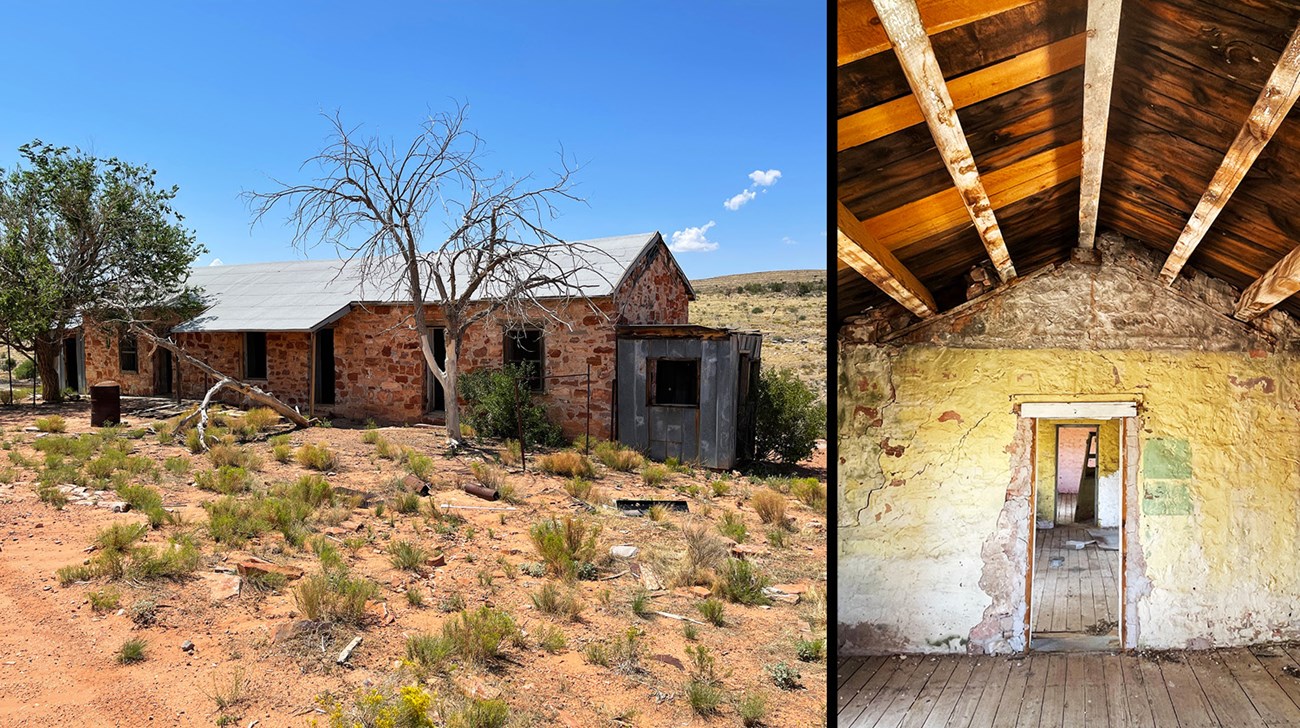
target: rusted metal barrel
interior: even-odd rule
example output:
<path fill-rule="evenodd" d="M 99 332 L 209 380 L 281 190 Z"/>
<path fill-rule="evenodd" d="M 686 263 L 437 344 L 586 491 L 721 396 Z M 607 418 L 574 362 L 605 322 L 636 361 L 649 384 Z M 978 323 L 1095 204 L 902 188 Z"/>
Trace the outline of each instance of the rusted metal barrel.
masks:
<path fill-rule="evenodd" d="M 90 386 L 91 414 L 91 426 L 99 427 L 109 424 L 116 424 L 120 422 L 121 416 L 120 385 L 113 381 L 106 381 Z"/>
<path fill-rule="evenodd" d="M 465 482 L 462 486 L 463 490 L 467 493 L 486 500 L 493 501 L 499 499 L 499 493 L 494 489 L 483 486 L 476 483 Z"/>

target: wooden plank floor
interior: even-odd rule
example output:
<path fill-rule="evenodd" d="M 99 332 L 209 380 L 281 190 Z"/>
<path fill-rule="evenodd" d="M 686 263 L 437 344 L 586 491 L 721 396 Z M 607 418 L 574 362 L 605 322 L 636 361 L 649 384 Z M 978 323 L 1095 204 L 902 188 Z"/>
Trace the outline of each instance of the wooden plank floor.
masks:
<path fill-rule="evenodd" d="M 839 661 L 837 708 L 839 728 L 861 728 L 1001 726 L 1021 728 L 1092 726 L 1143 726 L 1149 728 L 1253 726 L 1300 726 L 1300 677 L 1294 677 L 1283 669 L 1300 670 L 1300 646 L 1263 645 L 1203 652 L 1165 652 L 1156 657 L 1107 653 L 1033 654 L 1013 658 L 957 655 L 848 658 Z"/>
<path fill-rule="evenodd" d="M 1117 623 L 1118 583 L 1117 579 L 1119 552 L 1102 550 L 1095 544 L 1079 550 L 1066 546 L 1066 540 L 1091 540 L 1084 525 L 1065 524 L 1049 529 L 1041 529 L 1036 532 L 1034 617 L 1033 633 L 1082 633 L 1102 621 Z M 1052 566 L 1053 559 L 1060 559 L 1060 566 Z"/>

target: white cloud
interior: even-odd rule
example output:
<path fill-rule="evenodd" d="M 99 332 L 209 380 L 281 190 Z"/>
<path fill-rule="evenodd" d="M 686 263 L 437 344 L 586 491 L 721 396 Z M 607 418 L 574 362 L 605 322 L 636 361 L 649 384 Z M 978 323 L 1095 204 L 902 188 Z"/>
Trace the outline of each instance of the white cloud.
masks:
<path fill-rule="evenodd" d="M 748 175 L 755 186 L 762 186 L 764 187 L 773 185 L 781 176 L 781 170 L 770 169 L 766 171 L 756 170 Z"/>
<path fill-rule="evenodd" d="M 718 243 L 709 241 L 706 236 L 707 231 L 716 225 L 715 221 L 710 221 L 701 227 L 689 227 L 684 230 L 673 232 L 671 236 L 670 250 L 680 253 L 687 252 L 709 252 L 718 249 Z"/>
<path fill-rule="evenodd" d="M 729 210 L 733 211 L 737 210 L 749 201 L 755 198 L 756 193 L 750 189 L 746 189 L 740 193 L 730 198 L 724 202 L 724 207 Z"/>
<path fill-rule="evenodd" d="M 787 236 L 782 237 L 782 242 L 787 245 L 800 245 L 799 241 L 793 239 Z"/>
<path fill-rule="evenodd" d="M 223 261 L 219 258 L 215 258 L 210 262 L 209 266 L 219 266 L 223 265 Z"/>

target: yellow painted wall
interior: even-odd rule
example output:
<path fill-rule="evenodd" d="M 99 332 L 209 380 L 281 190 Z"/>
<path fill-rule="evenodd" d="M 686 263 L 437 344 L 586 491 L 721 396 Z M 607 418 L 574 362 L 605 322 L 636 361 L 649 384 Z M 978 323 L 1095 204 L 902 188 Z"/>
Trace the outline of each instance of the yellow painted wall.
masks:
<path fill-rule="evenodd" d="M 1013 465 L 1010 451 L 1017 420 L 1012 404 L 1025 395 L 1060 397 L 1137 393 L 1141 398 L 1137 492 L 1129 495 L 1141 499 L 1137 535 L 1146 564 L 1138 610 L 1141 647 L 1182 647 L 1300 637 L 1300 455 L 1300 369 L 1294 356 L 1252 353 L 964 349 L 917 346 L 890 349 L 864 345 L 842 349 L 840 373 L 840 623 L 850 628 L 847 644 L 890 636 L 896 649 L 949 650 L 978 623 L 991 598 L 979 584 L 986 555 L 981 552 L 1001 513 Z M 1099 466 L 1112 472 L 1119 465 L 1108 456 Z M 1044 467 L 1038 481 L 1050 483 Z"/>

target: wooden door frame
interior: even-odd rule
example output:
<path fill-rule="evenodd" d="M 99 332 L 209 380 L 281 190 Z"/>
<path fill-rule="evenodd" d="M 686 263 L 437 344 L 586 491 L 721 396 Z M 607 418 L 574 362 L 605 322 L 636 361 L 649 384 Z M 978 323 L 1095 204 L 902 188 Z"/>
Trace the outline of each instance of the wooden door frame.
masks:
<path fill-rule="evenodd" d="M 1137 462 L 1139 445 L 1136 441 L 1129 443 L 1130 427 L 1136 428 L 1138 424 L 1137 401 L 1073 403 L 1067 402 L 1033 403 L 1032 408 L 1020 404 L 1019 416 L 1031 420 L 1030 477 L 1027 567 L 1025 577 L 1025 610 L 1022 627 L 1025 653 L 1031 649 L 1032 637 L 1034 570 L 1035 565 L 1038 482 L 1038 440 L 1039 422 L 1066 419 L 1119 420 L 1118 465 L 1120 475 L 1120 489 L 1119 508 L 1120 514 L 1119 537 L 1118 612 L 1117 616 L 1120 650 L 1126 651 L 1137 646 L 1129 641 L 1130 626 L 1128 622 L 1127 567 L 1130 529 L 1136 530 L 1139 526 L 1136 511 L 1130 520 L 1128 509 L 1130 488 L 1136 488 L 1136 478 L 1130 478 L 1129 465 Z"/>

